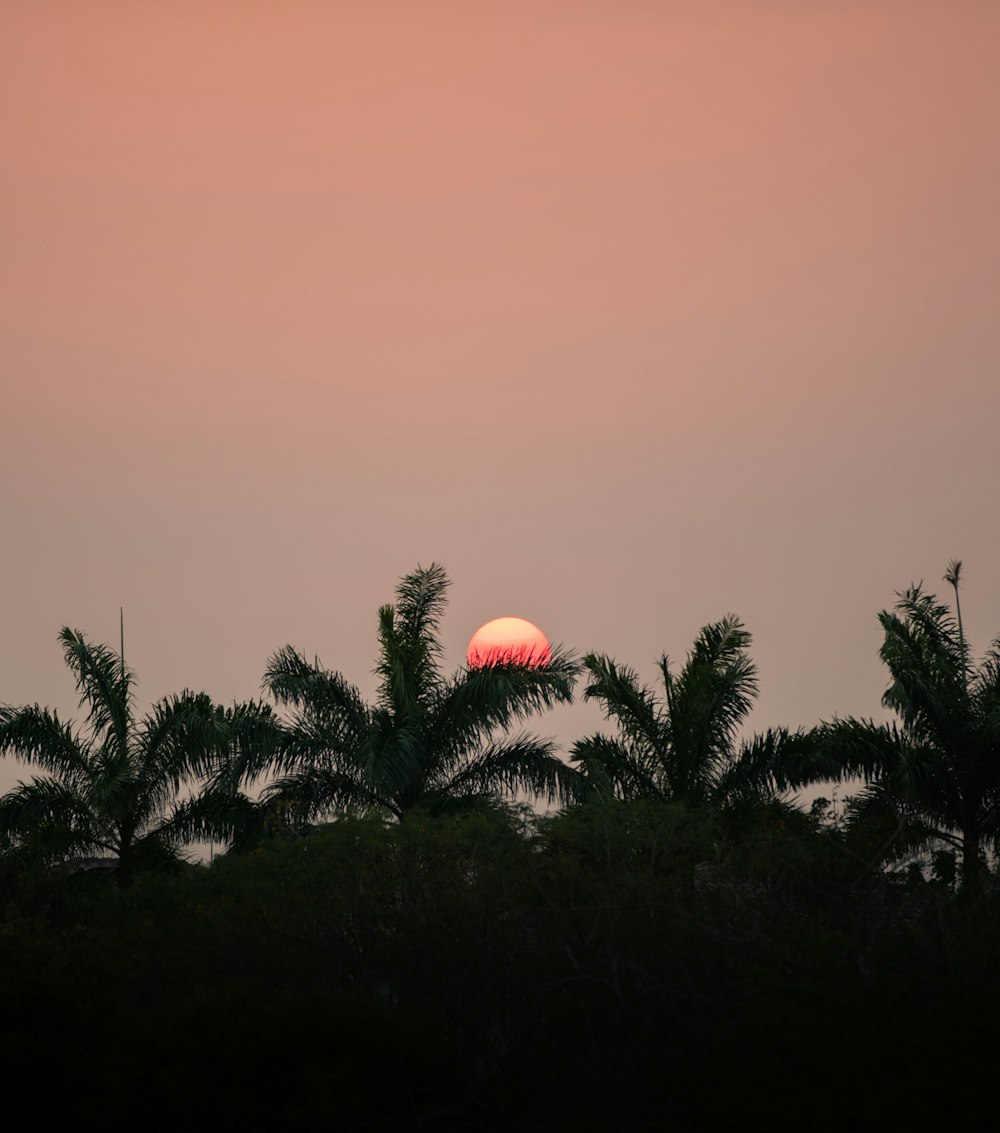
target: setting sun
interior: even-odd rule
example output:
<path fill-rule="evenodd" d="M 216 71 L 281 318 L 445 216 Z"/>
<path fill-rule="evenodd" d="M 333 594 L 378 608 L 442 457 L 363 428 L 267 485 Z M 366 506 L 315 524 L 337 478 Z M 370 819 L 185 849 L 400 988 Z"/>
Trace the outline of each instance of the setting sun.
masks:
<path fill-rule="evenodd" d="M 490 621 L 479 628 L 470 640 L 467 652 L 467 658 L 470 669 L 503 662 L 540 666 L 548 664 L 551 658 L 551 647 L 546 635 L 532 622 L 516 617 L 502 617 Z"/>

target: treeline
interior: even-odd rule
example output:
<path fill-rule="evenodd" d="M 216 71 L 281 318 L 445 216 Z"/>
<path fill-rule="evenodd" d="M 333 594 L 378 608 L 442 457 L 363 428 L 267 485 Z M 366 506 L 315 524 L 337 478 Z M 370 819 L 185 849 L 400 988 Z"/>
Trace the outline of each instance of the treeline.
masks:
<path fill-rule="evenodd" d="M 88 718 L 78 726 L 37 705 L 0 708 L 0 746 L 43 772 L 1 799 L 0 1066 L 41 1117 L 107 1127 L 110 1109 L 178 1130 L 313 1123 L 357 1129 L 711 1129 L 739 1120 L 775 1128 L 863 1128 L 904 1119 L 916 1128 L 991 1124 L 995 1029 L 984 1027 L 1000 995 L 994 960 L 1000 926 L 993 856 L 1000 831 L 1000 641 L 976 664 L 969 653 L 958 605 L 959 563 L 948 567 L 957 613 L 917 586 L 881 615 L 892 725 L 849 719 L 740 736 L 758 687 L 748 633 L 734 616 L 704 627 L 679 669 L 663 657 L 655 691 L 611 657 L 554 651 L 544 667 L 504 662 L 443 674 L 437 633 L 448 582 L 438 565 L 407 575 L 379 615 L 378 698 L 370 705 L 344 678 L 286 646 L 269 661 L 263 685 L 271 700 L 220 707 L 204 694 L 179 693 L 136 715 L 131 674 L 114 651 L 66 628 L 60 636 Z M 522 727 L 528 718 L 572 697 L 578 682 L 605 709 L 609 727 L 574 744 L 568 759 Z M 841 808 L 821 800 L 806 813 L 787 802 L 789 789 L 852 776 L 866 785 Z M 194 838 L 213 838 L 227 847 L 208 867 L 186 863 L 182 850 Z M 513 794 L 557 804 L 542 818 Z"/>
<path fill-rule="evenodd" d="M 969 654 L 959 604 L 959 562 L 945 576 L 955 591 L 957 616 L 920 586 L 901 593 L 895 610 L 880 613 L 889 683 L 883 698 L 898 722 L 839 719 L 792 732 L 780 727 L 745 739 L 740 732 L 759 690 L 749 634 L 734 615 L 703 627 L 679 672 L 662 656 L 660 690 L 644 686 L 633 669 L 595 652 L 580 660 L 558 647 L 544 664 L 519 664 L 504 658 L 444 675 L 438 631 L 449 581 L 440 565 L 418 570 L 399 581 L 395 603 L 378 610 L 378 698 L 370 705 L 346 679 L 287 645 L 270 659 L 262 682 L 272 701 L 219 706 L 205 693 L 168 696 L 139 719 L 134 710 L 133 675 L 114 651 L 66 627 L 59 636 L 88 718 L 82 728 L 41 706 L 0 706 L 0 751 L 42 771 L 0 799 L 0 844 L 14 857 L 49 864 L 90 856 L 112 857 L 120 885 L 130 885 L 136 871 L 179 864 L 184 845 L 203 838 L 243 851 L 274 837 L 296 837 L 341 815 L 380 815 L 397 820 L 416 811 L 439 815 L 462 809 L 501 807 L 517 796 L 571 805 L 645 799 L 727 811 L 755 805 L 782 805 L 787 792 L 811 783 L 861 778 L 866 785 L 842 816 L 847 825 L 889 823 L 879 865 L 919 860 L 960 877 L 964 889 L 977 892 L 990 876 L 987 861 L 1000 836 L 1000 638 L 977 666 Z M 571 698 L 582 674 L 584 697 L 602 705 L 611 730 L 579 740 L 564 761 L 552 743 L 520 729 L 527 719 Z"/>

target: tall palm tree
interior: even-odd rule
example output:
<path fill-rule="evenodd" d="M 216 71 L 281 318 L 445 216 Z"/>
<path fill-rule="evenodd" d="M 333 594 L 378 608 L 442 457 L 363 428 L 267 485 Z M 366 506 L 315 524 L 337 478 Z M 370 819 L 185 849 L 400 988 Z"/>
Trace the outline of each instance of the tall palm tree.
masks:
<path fill-rule="evenodd" d="M 534 666 L 502 661 L 443 675 L 438 629 L 449 583 L 443 567 L 435 563 L 401 578 L 394 603 L 378 610 L 378 695 L 374 704 L 367 704 L 358 690 L 341 675 L 310 661 L 289 645 L 276 652 L 267 665 L 263 686 L 288 713 L 285 738 L 274 756 L 256 757 L 250 752 L 231 762 L 218 779 L 235 786 L 274 771 L 281 776 L 263 792 L 262 802 L 301 823 L 342 810 L 383 813 L 400 817 L 417 807 L 435 811 L 462 803 L 495 799 L 501 792 L 526 791 L 553 801 L 571 794 L 579 776 L 556 756 L 553 743 L 527 734 L 508 735 L 509 728 L 535 713 L 570 700 L 578 666 L 570 656 L 555 648 L 547 664 Z"/>
<path fill-rule="evenodd" d="M 9 754 L 46 772 L 22 783 L 0 800 L 0 837 L 9 843 L 48 847 L 54 857 L 92 854 L 116 859 L 119 885 L 129 885 L 137 868 L 177 862 L 183 842 L 217 828 L 225 833 L 228 820 L 213 799 L 190 794 L 194 776 L 212 766 L 224 754 L 277 732 L 269 709 L 253 705 L 222 709 L 205 694 L 187 692 L 162 699 L 141 719 L 134 714 L 134 674 L 109 646 L 88 642 L 80 632 L 66 627 L 60 633 L 65 659 L 75 678 L 81 706 L 89 711 L 84 731 L 42 706 L 0 706 L 0 754 Z"/>
<path fill-rule="evenodd" d="M 675 676 L 665 653 L 658 663 L 663 682 L 662 698 L 640 682 L 635 671 L 601 654 L 587 654 L 583 663 L 590 680 L 583 696 L 601 702 L 607 717 L 617 725 L 617 735 L 596 734 L 575 743 L 572 754 L 597 796 L 627 799 L 646 798 L 702 804 L 725 801 L 748 795 L 770 794 L 771 769 L 797 738 L 782 729 L 771 730 L 740 746 L 737 735 L 758 694 L 757 669 L 748 652 L 752 636 L 734 614 L 723 619 L 702 628 L 680 672 Z"/>
<path fill-rule="evenodd" d="M 871 800 L 893 808 L 908 833 L 907 845 L 912 846 L 915 834 L 953 847 L 960 856 L 963 889 L 977 891 L 982 881 L 985 846 L 1000 844 L 1000 637 L 995 639 L 978 667 L 971 661 L 961 619 L 920 584 L 899 593 L 894 611 L 882 611 L 878 616 L 885 636 L 879 653 L 891 677 L 882 702 L 898 716 L 897 723 L 883 724 L 852 718 L 836 719 L 817 728 L 815 738 L 825 778 L 863 777 Z M 952 562 L 944 578 L 955 590 L 957 607 L 961 562 Z"/>

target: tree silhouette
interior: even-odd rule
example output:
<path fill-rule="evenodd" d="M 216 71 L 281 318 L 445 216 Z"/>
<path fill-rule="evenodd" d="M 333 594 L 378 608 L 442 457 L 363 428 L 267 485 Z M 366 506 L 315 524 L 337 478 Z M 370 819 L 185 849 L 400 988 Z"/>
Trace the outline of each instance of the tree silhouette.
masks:
<path fill-rule="evenodd" d="M 587 654 L 583 663 L 590 680 L 584 695 L 601 703 L 608 719 L 617 724 L 617 736 L 597 734 L 576 742 L 572 753 L 597 795 L 625 799 L 647 798 L 703 804 L 751 796 L 770 796 L 771 769 L 781 759 L 783 751 L 799 739 L 780 729 L 771 730 L 740 746 L 737 734 L 758 693 L 757 669 L 748 653 L 752 637 L 734 614 L 701 629 L 681 671 L 675 676 L 665 653 L 658 662 L 664 685 L 662 698 L 640 682 L 635 671 L 601 654 Z"/>
<path fill-rule="evenodd" d="M 938 840 L 959 852 L 963 889 L 977 891 L 982 881 L 985 847 L 1000 840 L 1000 637 L 994 640 L 979 666 L 972 664 L 961 620 L 920 584 L 899 593 L 894 612 L 882 611 L 878 616 L 885 636 L 879 653 L 891 676 L 882 703 L 897 714 L 899 723 L 881 724 L 849 717 L 821 725 L 814 733 L 819 757 L 815 772 L 828 778 L 863 777 L 868 789 L 858 813 L 890 807 L 897 816 L 906 847 Z M 944 578 L 955 590 L 957 610 L 961 562 L 952 562 Z"/>
<path fill-rule="evenodd" d="M 525 733 L 509 736 L 509 728 L 537 712 L 570 701 L 578 663 L 557 648 L 546 665 L 523 665 L 506 660 L 443 676 L 438 629 L 449 583 L 443 567 L 433 564 L 402 577 L 397 587 L 395 604 L 383 606 L 378 613 L 378 698 L 372 705 L 338 672 L 331 672 L 288 645 L 276 652 L 267 665 L 263 686 L 287 712 L 286 733 L 276 753 L 255 758 L 252 753 L 230 763 L 225 773 L 230 784 L 244 783 L 274 771 L 280 777 L 264 790 L 262 803 L 302 824 L 338 811 L 380 812 L 400 817 L 415 808 L 436 811 L 495 799 L 503 792 L 526 791 L 549 800 L 570 796 L 580 776 L 557 757 L 553 743 Z"/>
<path fill-rule="evenodd" d="M 162 699 L 140 720 L 134 715 L 133 674 L 109 646 L 88 642 L 81 632 L 65 627 L 60 634 L 66 662 L 74 674 L 81 705 L 89 711 L 84 731 L 42 706 L 0 706 L 0 751 L 46 772 L 20 784 L 0 800 L 0 836 L 16 844 L 27 842 L 56 859 L 76 855 L 109 855 L 116 859 L 118 884 L 128 886 L 136 869 L 177 863 L 183 842 L 217 827 L 224 831 L 229 825 L 217 800 L 189 793 L 195 777 L 223 756 L 276 730 L 270 710 L 253 705 L 222 709 L 205 694 L 184 693 Z"/>

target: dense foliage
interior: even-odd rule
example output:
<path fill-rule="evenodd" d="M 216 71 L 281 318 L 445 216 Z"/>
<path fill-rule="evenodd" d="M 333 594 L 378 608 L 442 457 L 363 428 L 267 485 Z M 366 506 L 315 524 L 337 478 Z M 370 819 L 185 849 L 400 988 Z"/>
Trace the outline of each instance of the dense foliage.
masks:
<path fill-rule="evenodd" d="M 866 1114 L 891 1111 L 894 1120 L 986 1127 L 996 1050 L 966 1020 L 992 1016 L 1000 991 L 993 955 L 999 927 L 996 901 L 958 902 L 943 885 L 914 877 L 893 879 L 859 857 L 836 828 L 767 807 L 731 826 L 718 813 L 676 804 L 638 802 L 575 807 L 543 821 L 536 832 L 500 814 L 347 820 L 168 878 L 146 873 L 127 891 L 96 874 L 8 876 L 0 937 L 0 1064 L 20 1093 L 33 1097 L 34 1115 L 93 1129 L 108 1122 L 108 1110 L 155 1114 L 155 1124 L 183 1130 L 316 1124 L 349 1129 L 705 1129 L 740 1120 L 789 1129 L 868 1127 Z"/>

